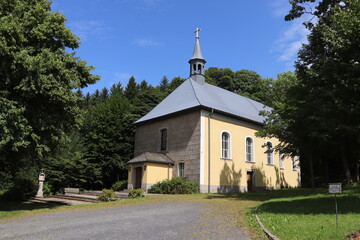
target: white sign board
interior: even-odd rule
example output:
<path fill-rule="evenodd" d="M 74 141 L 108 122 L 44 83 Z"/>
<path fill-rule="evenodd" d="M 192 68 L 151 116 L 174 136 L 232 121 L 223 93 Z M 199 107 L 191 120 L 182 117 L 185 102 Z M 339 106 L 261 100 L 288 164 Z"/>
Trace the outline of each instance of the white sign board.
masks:
<path fill-rule="evenodd" d="M 341 187 L 341 183 L 330 183 L 329 186 L 329 193 L 336 194 L 341 194 L 342 189 Z"/>

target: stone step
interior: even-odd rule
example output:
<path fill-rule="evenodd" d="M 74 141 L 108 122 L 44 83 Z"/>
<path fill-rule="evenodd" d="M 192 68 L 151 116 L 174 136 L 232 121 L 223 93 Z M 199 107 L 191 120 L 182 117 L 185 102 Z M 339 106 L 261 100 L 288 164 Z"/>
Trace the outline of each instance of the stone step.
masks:
<path fill-rule="evenodd" d="M 53 204 L 60 205 L 74 205 L 87 203 L 87 202 L 71 200 L 57 198 L 53 196 L 53 197 L 46 198 L 42 198 L 36 197 L 29 199 L 30 202 L 41 203 Z"/>
<path fill-rule="evenodd" d="M 94 196 L 98 196 L 103 193 L 99 191 L 83 191 L 85 192 L 81 192 L 80 195 L 87 195 Z M 119 198 L 123 199 L 128 198 L 128 191 L 123 191 L 119 192 L 115 192 L 115 193 L 118 197 Z"/>
<path fill-rule="evenodd" d="M 54 196 L 54 197 L 60 199 L 72 200 L 86 202 L 90 202 L 95 203 L 100 201 L 97 200 L 97 196 L 81 194 L 59 194 Z"/>

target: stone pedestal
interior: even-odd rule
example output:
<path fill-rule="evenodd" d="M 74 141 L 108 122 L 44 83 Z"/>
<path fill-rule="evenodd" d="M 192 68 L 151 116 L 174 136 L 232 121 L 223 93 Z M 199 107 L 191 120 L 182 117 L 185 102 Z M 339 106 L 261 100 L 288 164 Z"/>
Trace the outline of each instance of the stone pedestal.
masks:
<path fill-rule="evenodd" d="M 45 197 L 43 195 L 43 184 L 45 179 L 45 175 L 42 171 L 39 175 L 39 187 L 38 191 L 36 195 L 36 197 L 41 198 Z"/>

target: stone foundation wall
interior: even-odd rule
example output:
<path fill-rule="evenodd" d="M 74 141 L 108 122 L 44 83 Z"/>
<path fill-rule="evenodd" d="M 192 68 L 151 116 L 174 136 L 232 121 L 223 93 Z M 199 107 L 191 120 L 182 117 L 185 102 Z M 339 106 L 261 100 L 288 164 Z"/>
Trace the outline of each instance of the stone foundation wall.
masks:
<path fill-rule="evenodd" d="M 142 124 L 136 127 L 135 148 L 134 154 L 137 156 L 145 152 L 156 152 L 164 154 L 175 162 L 173 169 L 173 176 L 178 176 L 178 163 L 181 162 L 185 163 L 185 177 L 189 180 L 193 181 L 199 184 L 200 180 L 200 111 L 188 113 L 170 118 Z M 160 143 L 161 139 L 160 130 L 165 128 L 167 129 L 167 151 L 160 151 Z"/>

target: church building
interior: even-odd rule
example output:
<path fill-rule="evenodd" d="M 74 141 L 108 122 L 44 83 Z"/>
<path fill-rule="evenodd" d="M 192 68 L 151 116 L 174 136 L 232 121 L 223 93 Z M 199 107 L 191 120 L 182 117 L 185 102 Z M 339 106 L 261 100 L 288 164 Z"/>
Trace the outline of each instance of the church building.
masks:
<path fill-rule="evenodd" d="M 195 45 L 192 57 L 189 61 L 190 67 L 190 77 L 146 115 L 135 122 L 136 128 L 134 158 L 128 162 L 128 189 L 141 188 L 146 191 L 154 184 L 160 181 L 178 176 L 193 181 L 198 184 L 201 193 L 214 193 L 256 191 L 286 187 L 300 187 L 300 171 L 297 157 L 286 156 L 273 151 L 273 147 L 279 143 L 278 139 L 274 138 L 265 139 L 256 137 L 255 133 L 263 127 L 264 117 L 259 115 L 260 110 L 271 110 L 261 103 L 207 83 L 205 81 L 205 66 L 206 62 L 201 51 L 197 28 Z"/>

